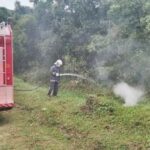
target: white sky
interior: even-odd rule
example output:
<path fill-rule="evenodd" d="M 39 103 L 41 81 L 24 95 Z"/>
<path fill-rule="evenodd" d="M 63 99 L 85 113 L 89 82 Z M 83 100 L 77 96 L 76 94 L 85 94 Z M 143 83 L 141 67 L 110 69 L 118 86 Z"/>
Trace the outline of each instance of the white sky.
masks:
<path fill-rule="evenodd" d="M 16 0 L 0 0 L 0 7 L 5 7 L 12 10 L 14 9 L 14 2 L 15 4 Z M 28 6 L 32 7 L 33 5 L 33 3 L 30 3 L 29 0 L 18 0 L 16 1 L 20 1 L 20 2 L 22 6 Z"/>

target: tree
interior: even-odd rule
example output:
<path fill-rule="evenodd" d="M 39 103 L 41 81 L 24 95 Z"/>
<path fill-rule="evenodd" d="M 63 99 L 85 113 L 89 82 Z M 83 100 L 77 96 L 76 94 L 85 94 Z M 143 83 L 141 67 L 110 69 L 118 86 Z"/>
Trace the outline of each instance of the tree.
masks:
<path fill-rule="evenodd" d="M 115 0 L 111 3 L 113 3 L 110 8 L 109 14 L 111 19 L 112 18 L 115 23 L 120 25 L 124 31 L 124 35 L 129 36 L 130 34 L 135 35 L 135 33 L 137 37 L 143 35 L 144 27 L 142 23 L 141 24 L 141 20 L 147 13 L 147 11 L 145 9 L 145 5 L 147 4 L 148 0 Z"/>
<path fill-rule="evenodd" d="M 37 34 L 36 27 L 36 22 L 34 17 L 30 15 L 25 15 L 19 19 L 14 27 L 14 50 L 15 60 L 14 58 L 15 66 L 15 71 L 18 72 L 22 72 L 28 69 L 34 65 L 32 64 L 35 64 L 38 57 L 38 51 L 36 47 L 36 38 Z"/>
<path fill-rule="evenodd" d="M 9 10 L 5 8 L 1 7 L 0 8 L 0 22 L 4 21 L 7 22 L 8 17 L 11 17 L 12 15 L 12 11 Z"/>
<path fill-rule="evenodd" d="M 32 9 L 30 7 L 22 6 L 20 2 L 21 1 L 16 1 L 15 4 L 15 12 L 20 15 L 27 14 L 31 13 L 32 11 Z"/>

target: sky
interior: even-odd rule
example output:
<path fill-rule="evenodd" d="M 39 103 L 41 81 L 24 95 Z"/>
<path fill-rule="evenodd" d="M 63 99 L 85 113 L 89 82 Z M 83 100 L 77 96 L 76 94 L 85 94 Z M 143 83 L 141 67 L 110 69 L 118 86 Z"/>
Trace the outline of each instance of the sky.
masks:
<path fill-rule="evenodd" d="M 0 0 L 0 7 L 5 7 L 12 10 L 14 9 L 14 2 L 15 4 L 16 0 Z M 20 1 L 21 5 L 26 6 L 30 6 L 31 7 L 34 5 L 28 1 L 30 0 L 18 0 L 16 1 Z"/>

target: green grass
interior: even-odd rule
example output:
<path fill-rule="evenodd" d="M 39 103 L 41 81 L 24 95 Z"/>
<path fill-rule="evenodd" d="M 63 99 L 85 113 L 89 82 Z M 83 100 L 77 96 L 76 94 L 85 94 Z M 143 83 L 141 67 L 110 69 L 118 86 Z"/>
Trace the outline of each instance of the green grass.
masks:
<path fill-rule="evenodd" d="M 4 133 L 3 140 L 1 140 L 0 149 L 7 149 L 24 150 L 28 149 L 37 150 L 145 150 L 150 149 L 150 103 L 148 98 L 142 103 L 134 107 L 124 107 L 120 100 L 112 95 L 111 92 L 105 92 L 102 90 L 97 91 L 76 89 L 60 89 L 58 97 L 53 97 L 49 98 L 47 95 L 47 87 L 40 87 L 39 89 L 29 92 L 23 92 L 15 91 L 15 97 L 16 107 L 12 110 L 7 112 L 3 112 L 0 117 L 0 124 L 3 129 L 2 136 Z M 24 82 L 20 79 L 15 79 L 15 87 L 23 89 L 31 89 L 37 86 L 35 86 Z M 93 100 L 87 102 L 89 95 L 92 95 Z M 3 131 L 7 129 L 7 133 Z M 11 138 L 8 143 L 6 141 Z"/>

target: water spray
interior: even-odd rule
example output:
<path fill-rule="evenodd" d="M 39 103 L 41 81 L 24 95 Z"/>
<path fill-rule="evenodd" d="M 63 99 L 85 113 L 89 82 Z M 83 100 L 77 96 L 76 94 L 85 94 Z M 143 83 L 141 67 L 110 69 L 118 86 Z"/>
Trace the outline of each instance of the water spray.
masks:
<path fill-rule="evenodd" d="M 82 75 L 71 73 L 62 73 L 64 74 L 60 74 L 60 76 L 70 76 L 79 78 L 85 80 L 89 81 L 89 82 L 97 84 L 96 81 L 88 77 L 86 77 Z"/>

